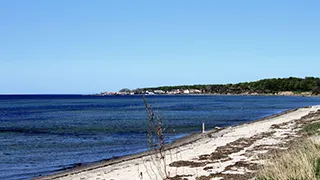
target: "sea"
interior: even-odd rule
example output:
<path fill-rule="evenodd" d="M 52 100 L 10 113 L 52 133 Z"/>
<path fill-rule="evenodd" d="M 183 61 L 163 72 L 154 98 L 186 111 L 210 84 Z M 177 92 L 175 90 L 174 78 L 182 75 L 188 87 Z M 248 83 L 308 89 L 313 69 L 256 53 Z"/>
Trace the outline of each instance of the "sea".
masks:
<path fill-rule="evenodd" d="M 83 165 L 147 151 L 149 146 L 147 137 L 148 115 L 145 109 L 142 96 L 135 95 L 131 96 L 98 96 L 76 95 L 0 95 L 0 179 L 14 180 L 19 179 L 29 179 L 36 177 L 64 171 L 75 166 Z M 320 97 L 270 96 L 232 96 L 182 95 L 170 96 L 162 95 L 146 96 L 147 101 L 153 108 L 155 114 L 161 116 L 165 133 L 166 143 L 171 143 L 177 139 L 200 131 L 204 122 L 208 130 L 217 126 L 221 127 L 232 126 L 243 123 L 249 122 L 295 108 L 320 104 Z"/>

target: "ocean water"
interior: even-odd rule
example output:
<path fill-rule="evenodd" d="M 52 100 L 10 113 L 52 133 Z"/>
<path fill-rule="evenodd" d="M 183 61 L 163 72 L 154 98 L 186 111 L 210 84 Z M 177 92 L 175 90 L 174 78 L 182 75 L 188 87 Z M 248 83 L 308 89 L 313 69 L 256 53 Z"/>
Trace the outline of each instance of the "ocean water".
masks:
<path fill-rule="evenodd" d="M 142 96 L 106 96 L 102 97 L 73 95 L 27 95 L 23 96 L 0 96 L 0 179 L 28 179 L 61 171 L 80 163 L 85 164 L 144 151 L 148 150 L 147 129 L 147 114 L 144 108 Z M 251 121 L 291 109 L 300 107 L 320 104 L 320 98 L 312 97 L 288 97 L 266 96 L 147 96 L 147 100 L 153 107 L 155 112 L 162 115 L 168 143 L 194 132 L 200 132 L 202 122 L 206 123 L 206 128 L 212 128 L 216 126 L 229 126 Z"/>

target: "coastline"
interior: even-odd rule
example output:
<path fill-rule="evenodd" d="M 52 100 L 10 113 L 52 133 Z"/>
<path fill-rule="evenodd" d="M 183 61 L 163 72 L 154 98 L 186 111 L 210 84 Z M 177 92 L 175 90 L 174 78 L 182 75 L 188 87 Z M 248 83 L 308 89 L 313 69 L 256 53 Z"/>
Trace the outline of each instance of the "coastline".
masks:
<path fill-rule="evenodd" d="M 126 176 L 130 177 L 133 175 L 129 173 L 124 169 L 137 169 L 145 174 L 142 169 L 149 170 L 143 164 L 150 162 L 150 158 L 156 154 L 152 151 L 147 151 L 142 153 L 126 156 L 105 161 L 94 163 L 87 166 L 83 166 L 75 167 L 71 169 L 64 172 L 58 172 L 55 174 L 41 177 L 35 177 L 35 179 L 63 179 L 78 178 L 81 176 L 88 177 L 85 179 L 94 179 L 94 177 L 100 177 L 102 174 L 107 177 L 113 177 L 113 179 L 125 179 Z M 284 111 L 284 112 L 246 123 L 239 124 L 235 126 L 230 127 L 226 127 L 218 130 L 216 129 L 209 130 L 202 134 L 200 133 L 195 133 L 182 138 L 177 140 L 171 144 L 166 145 L 165 148 L 166 153 L 172 154 L 172 150 L 177 154 L 183 154 L 190 157 L 188 154 L 193 154 L 192 150 L 195 145 L 206 151 L 205 148 L 211 152 L 212 150 L 205 145 L 209 143 L 210 145 L 210 141 L 216 140 L 238 129 L 242 129 L 251 126 L 256 126 L 263 129 L 259 124 L 268 124 L 271 126 L 270 122 L 278 118 L 282 118 L 282 116 L 289 116 L 295 113 L 295 118 L 289 119 L 290 121 L 296 119 L 296 117 L 301 118 L 306 115 L 315 110 L 319 110 L 320 106 L 314 106 L 310 107 L 306 107 Z M 190 158 L 186 157 L 176 158 L 175 157 L 175 161 L 171 159 L 171 163 L 183 160 L 190 160 Z M 237 140 L 234 138 L 229 139 L 228 141 L 220 141 L 221 145 L 228 143 L 230 141 Z M 211 142 L 212 148 L 219 148 L 216 144 Z M 198 156 L 209 154 L 206 152 L 200 152 Z M 155 173 L 154 177 L 161 177 L 161 173 Z M 121 169 L 123 169 L 122 175 L 117 176 Z M 182 173 L 177 171 L 175 174 L 181 176 Z M 205 173 L 201 174 L 194 174 L 194 176 L 205 175 Z M 140 173 L 134 172 L 133 174 L 136 176 Z M 241 138 L 245 138 L 247 135 L 244 134 Z M 97 171 L 103 171 L 104 173 L 97 173 Z M 195 158 L 191 155 L 191 159 Z M 148 179 L 146 175 L 144 179 Z M 149 165 L 151 169 L 152 164 Z M 152 179 L 151 175 L 149 179 Z M 195 179 L 190 177 L 189 179 Z M 194 167 L 192 171 L 190 172 L 194 171 Z M 113 172 L 118 171 L 115 173 Z"/>
<path fill-rule="evenodd" d="M 104 95 L 90 94 L 87 95 L 91 96 L 96 96 L 100 97 L 109 96 L 144 96 L 142 95 L 149 96 L 271 96 L 288 97 L 320 97 L 320 93 L 319 95 L 309 94 L 288 94 L 267 94 L 263 93 L 253 94 L 242 93 L 238 94 L 230 94 L 232 93 L 224 94 L 214 93 L 210 93 L 194 94 L 190 93 L 188 94 L 136 94 L 132 95 L 128 94 L 118 95 Z"/>

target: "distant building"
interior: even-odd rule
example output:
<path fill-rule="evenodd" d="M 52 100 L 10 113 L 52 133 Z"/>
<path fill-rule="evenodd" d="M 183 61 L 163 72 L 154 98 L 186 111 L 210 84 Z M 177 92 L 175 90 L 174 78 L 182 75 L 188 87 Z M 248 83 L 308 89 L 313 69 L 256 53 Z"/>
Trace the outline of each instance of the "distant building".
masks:
<path fill-rule="evenodd" d="M 191 94 L 201 94 L 202 92 L 200 90 L 196 89 L 191 89 L 189 90 Z"/>
<path fill-rule="evenodd" d="M 155 93 L 151 91 L 146 91 L 146 93 L 144 94 L 150 95 L 154 95 Z"/>
<path fill-rule="evenodd" d="M 161 90 L 154 90 L 154 93 L 157 94 L 165 94 L 165 92 Z"/>

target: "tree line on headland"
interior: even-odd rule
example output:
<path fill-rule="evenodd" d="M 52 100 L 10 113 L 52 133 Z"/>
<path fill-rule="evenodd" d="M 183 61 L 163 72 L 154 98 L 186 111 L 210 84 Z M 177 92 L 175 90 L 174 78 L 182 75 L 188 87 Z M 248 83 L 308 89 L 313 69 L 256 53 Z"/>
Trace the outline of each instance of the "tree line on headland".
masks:
<path fill-rule="evenodd" d="M 320 95 L 320 78 L 314 77 L 296 78 L 298 77 L 290 77 L 288 78 L 281 78 L 263 79 L 258 81 L 250 82 L 245 82 L 234 84 L 219 84 L 197 85 L 190 85 L 170 86 L 166 86 L 145 88 L 141 88 L 131 91 L 137 94 L 141 94 L 147 91 L 156 91 L 171 92 L 177 90 L 177 89 L 182 90 L 197 90 L 203 94 L 277 94 L 281 92 L 292 92 L 296 94 L 305 92 L 309 92 L 314 95 Z"/>

